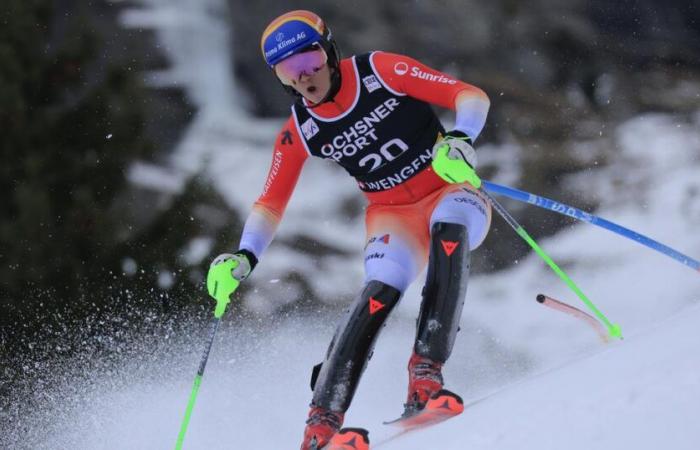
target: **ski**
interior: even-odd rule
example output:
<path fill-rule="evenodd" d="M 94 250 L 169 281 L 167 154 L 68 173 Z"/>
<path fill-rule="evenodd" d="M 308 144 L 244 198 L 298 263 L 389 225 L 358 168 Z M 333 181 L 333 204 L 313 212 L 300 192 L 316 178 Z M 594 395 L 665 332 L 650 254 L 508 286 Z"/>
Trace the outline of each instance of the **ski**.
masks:
<path fill-rule="evenodd" d="M 432 396 L 428 401 L 423 409 L 412 413 L 406 413 L 397 419 L 382 423 L 400 428 L 400 432 L 377 445 L 377 447 L 408 432 L 428 427 L 442 422 L 458 415 L 464 411 L 464 403 L 460 396 L 448 390 L 443 389 Z M 367 430 L 362 428 L 343 428 L 333 436 L 331 440 L 322 450 L 370 450 L 370 444 Z M 313 450 L 321 450 L 313 447 Z"/>
<path fill-rule="evenodd" d="M 408 431 L 433 425 L 444 421 L 461 414 L 464 410 L 464 404 L 462 398 L 458 395 L 448 390 L 443 389 L 436 393 L 429 399 L 424 408 L 416 412 L 408 414 L 404 413 L 400 418 L 383 423 L 389 425 L 400 427 L 403 431 Z"/>
<path fill-rule="evenodd" d="M 322 448 L 324 450 L 369 450 L 369 439 L 367 430 L 360 428 L 343 428 L 336 433 L 328 444 Z"/>

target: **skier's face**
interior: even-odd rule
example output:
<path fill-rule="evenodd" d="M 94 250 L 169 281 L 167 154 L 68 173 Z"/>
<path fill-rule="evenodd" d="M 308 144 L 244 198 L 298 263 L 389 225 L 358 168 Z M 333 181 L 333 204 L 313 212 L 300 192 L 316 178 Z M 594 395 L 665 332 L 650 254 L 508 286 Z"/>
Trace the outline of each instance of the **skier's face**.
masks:
<path fill-rule="evenodd" d="M 294 55 L 278 63 L 274 68 L 276 74 L 283 84 L 290 86 L 312 103 L 318 103 L 326 96 L 330 88 L 330 69 L 327 63 L 327 56 L 325 52 L 322 48 L 315 46 L 306 51 Z"/>

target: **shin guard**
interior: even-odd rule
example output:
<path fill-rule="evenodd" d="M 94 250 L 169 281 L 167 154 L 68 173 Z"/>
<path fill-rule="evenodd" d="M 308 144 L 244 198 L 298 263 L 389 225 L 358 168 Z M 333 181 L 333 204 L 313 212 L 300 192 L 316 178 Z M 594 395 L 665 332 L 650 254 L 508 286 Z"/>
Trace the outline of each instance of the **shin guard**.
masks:
<path fill-rule="evenodd" d="M 464 225 L 450 223 L 436 222 L 431 228 L 431 244 L 427 277 L 423 292 L 423 298 L 417 328 L 414 350 L 416 354 L 443 364 L 450 356 L 458 329 L 464 303 L 469 275 L 470 259 L 468 232 Z"/>
<path fill-rule="evenodd" d="M 312 388 L 314 392 L 312 405 L 325 408 L 337 412 L 345 412 L 349 406 L 363 371 L 371 355 L 376 338 L 390 312 L 400 299 L 401 292 L 394 288 L 378 281 L 369 281 L 340 324 L 330 345 L 325 361 L 314 369 L 312 376 Z"/>

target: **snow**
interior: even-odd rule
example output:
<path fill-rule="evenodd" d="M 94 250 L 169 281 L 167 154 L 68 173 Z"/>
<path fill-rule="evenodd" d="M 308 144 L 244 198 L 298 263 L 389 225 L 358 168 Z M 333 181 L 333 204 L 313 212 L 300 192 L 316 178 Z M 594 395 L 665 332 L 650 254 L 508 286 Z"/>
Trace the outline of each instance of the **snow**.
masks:
<path fill-rule="evenodd" d="M 697 343 L 700 338 L 700 307 L 694 306 L 642 332 L 629 335 L 625 340 L 585 355 L 560 367 L 535 375 L 481 399 L 467 400 L 464 414 L 439 426 L 402 437 L 384 445 L 375 445 L 371 448 L 400 449 L 424 449 L 438 447 L 445 450 L 458 449 L 579 449 L 604 448 L 645 449 L 671 448 L 692 449 L 700 445 L 700 430 L 694 425 L 700 411 L 698 400 L 700 392 L 700 360 L 697 355 Z M 373 442 L 380 443 L 381 437 Z"/>
<path fill-rule="evenodd" d="M 381 444 L 384 450 L 440 449 L 580 449 L 599 448 L 692 450 L 700 447 L 700 430 L 694 423 L 700 415 L 700 325 L 700 275 L 667 257 L 590 224 L 577 224 L 539 243 L 612 321 L 621 325 L 625 340 L 604 345 L 587 325 L 535 302 L 540 292 L 583 308 L 576 298 L 534 254 L 507 271 L 471 278 L 458 341 L 445 370 L 446 385 L 466 398 L 466 413 L 440 426 Z M 148 75 L 155 85 L 183 85 L 199 111 L 176 150 L 168 170 L 136 164 L 131 175 L 142 184 L 162 184 L 163 189 L 177 191 L 187 177 L 202 171 L 235 209 L 246 211 L 262 188 L 279 120 L 263 121 L 250 118 L 235 100 L 239 94 L 230 74 L 227 32 L 220 17 L 227 13 L 225 0 L 138 0 L 122 19 L 127 26 L 154 27 L 173 62 L 171 70 Z M 308 387 L 311 367 L 322 359 L 341 313 L 318 312 L 316 316 L 253 320 L 236 328 L 225 318 L 217 335 L 185 442 L 186 449 L 298 448 L 311 391 Z M 35 416 L 24 418 L 30 432 L 15 432 L 14 440 L 34 449 L 162 449 L 173 448 L 204 343 L 206 329 L 188 336 L 168 336 L 160 342 L 146 342 L 149 357 L 113 368 L 60 379 L 46 390 L 58 400 L 38 407 Z M 630 119 L 613 132 L 607 165 L 567 179 L 569 183 L 601 202 L 596 214 L 651 237 L 696 258 L 700 255 L 700 110 L 691 120 L 670 114 L 650 114 Z M 361 252 L 365 230 L 361 220 L 338 217 L 337 205 L 359 194 L 349 177 L 332 184 L 337 169 L 316 160 L 308 163 L 278 234 L 278 242 L 306 233 L 347 250 L 349 257 L 328 257 L 318 262 L 278 243 L 272 245 L 250 282 L 255 283 L 245 302 L 255 311 L 265 312 L 298 296 L 297 288 L 282 281 L 291 270 L 309 275 L 323 266 L 324 276 L 310 277 L 316 291 L 337 302 L 346 302 L 362 283 Z M 407 363 L 413 341 L 421 284 L 415 282 L 394 311 L 381 335 L 347 417 L 346 425 L 370 427 L 373 444 L 387 439 L 392 431 L 380 422 L 398 416 L 405 396 Z M 514 185 L 523 176 L 517 163 L 518 145 L 480 148 L 480 159 L 510 163 L 493 181 Z M 185 257 L 194 262 L 213 245 L 229 252 L 236 243 L 213 243 L 196 235 Z M 213 59 L 221 64 L 200 70 Z M 173 276 L 163 271 L 163 284 Z"/>
<path fill-rule="evenodd" d="M 345 424 L 369 427 L 372 442 L 385 450 L 440 449 L 585 449 L 606 447 L 644 449 L 668 448 L 695 450 L 700 442 L 700 430 L 693 425 L 700 412 L 700 360 L 697 355 L 697 343 L 700 338 L 700 305 L 695 305 L 639 331 L 629 333 L 624 341 L 604 346 L 596 344 L 579 354 L 559 361 L 554 368 L 540 370 L 508 384 L 478 391 L 465 387 L 469 384 L 453 371 L 448 372 L 452 385 L 461 388 L 467 405 L 464 415 L 435 427 L 388 441 L 396 432 L 380 423 L 399 414 L 404 393 L 404 363 L 408 354 L 406 345 L 411 339 L 411 324 L 393 322 L 383 336 L 389 338 L 377 352 Z M 255 441 L 254 449 L 297 448 L 309 395 L 307 387 L 310 366 L 322 352 L 331 329 L 290 320 L 264 335 L 225 328 L 217 339 L 187 436 L 185 448 L 198 449 L 248 448 L 241 442 Z M 33 448 L 109 449 L 114 448 L 153 449 L 172 448 L 199 355 L 194 355 L 187 361 L 178 362 L 175 369 L 170 361 L 154 361 L 147 369 L 155 375 L 150 382 L 138 381 L 119 391 L 110 387 L 110 380 L 104 377 L 93 389 L 88 408 L 66 419 L 61 430 Z M 249 343 L 253 347 L 242 350 L 232 349 Z"/>

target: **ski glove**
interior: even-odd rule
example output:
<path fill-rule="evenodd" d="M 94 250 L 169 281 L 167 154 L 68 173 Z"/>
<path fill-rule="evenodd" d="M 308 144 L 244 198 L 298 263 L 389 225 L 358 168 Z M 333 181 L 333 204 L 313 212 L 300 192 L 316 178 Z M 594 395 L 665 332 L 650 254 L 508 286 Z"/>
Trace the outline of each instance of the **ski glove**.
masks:
<path fill-rule="evenodd" d="M 438 141 L 433 148 L 433 155 L 432 168 L 441 178 L 450 183 L 459 184 L 467 182 L 478 189 L 481 185 L 481 181 L 474 169 L 476 167 L 477 159 L 475 151 L 471 144 L 471 139 L 464 133 L 458 130 L 454 130 L 447 133 L 442 140 Z"/>
<path fill-rule="evenodd" d="M 207 287 L 209 295 L 217 301 L 215 316 L 218 318 L 222 316 L 228 303 L 230 302 L 230 297 L 237 289 L 241 281 L 247 278 L 257 263 L 257 259 L 253 253 L 247 250 L 241 249 L 234 254 L 226 253 L 217 256 L 212 262 L 209 269 L 207 277 Z"/>

